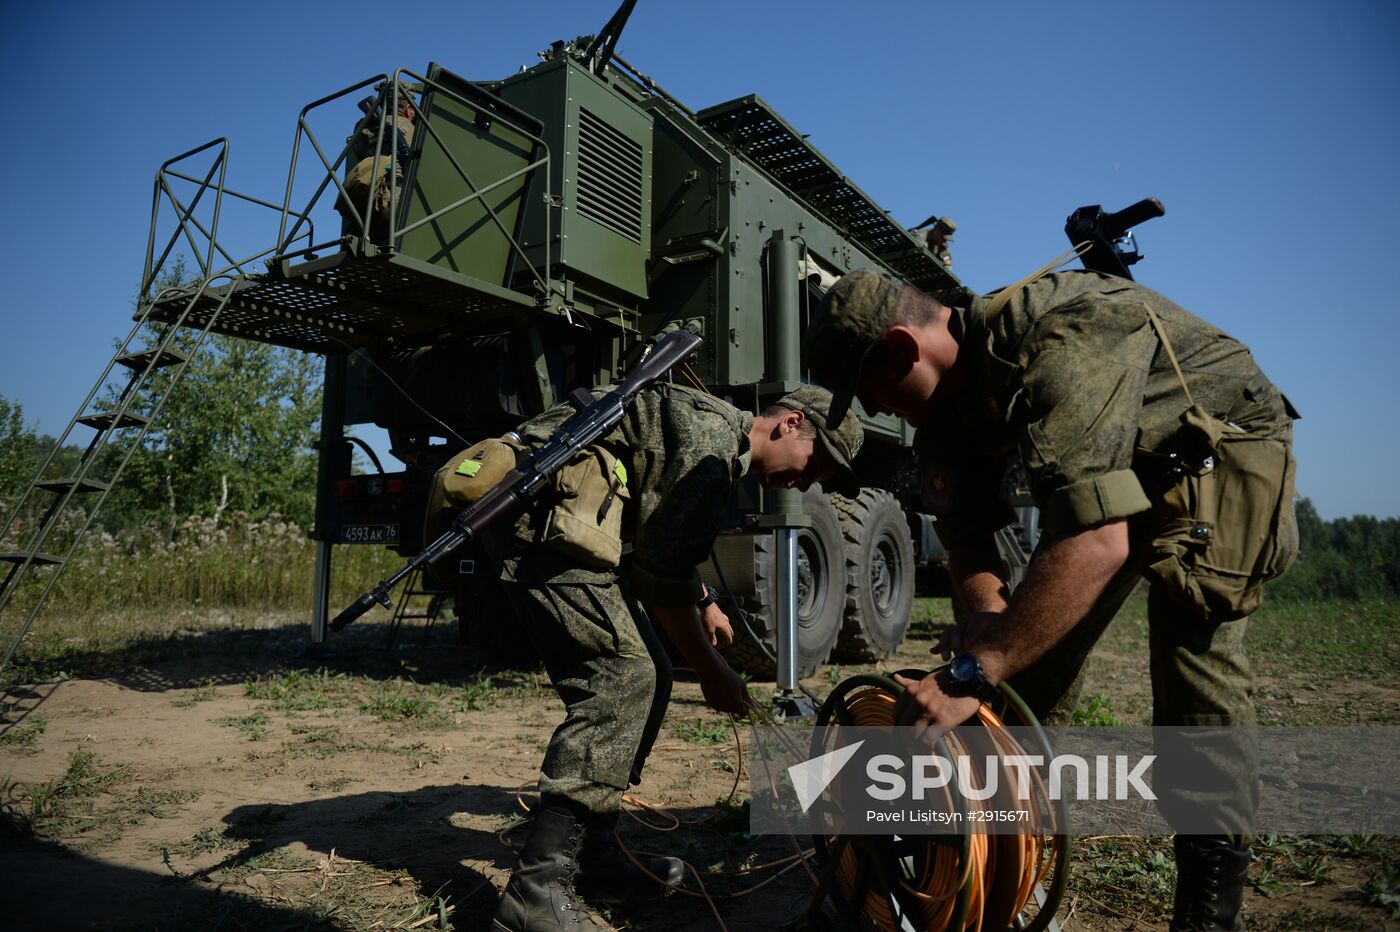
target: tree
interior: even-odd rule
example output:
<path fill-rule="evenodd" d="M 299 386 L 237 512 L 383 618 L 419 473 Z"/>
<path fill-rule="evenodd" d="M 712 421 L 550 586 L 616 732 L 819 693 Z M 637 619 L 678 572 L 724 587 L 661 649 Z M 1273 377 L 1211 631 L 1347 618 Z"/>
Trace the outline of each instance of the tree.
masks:
<path fill-rule="evenodd" d="M 39 465 L 34 462 L 33 452 L 38 442 L 37 435 L 25 424 L 21 407 L 18 402 L 11 402 L 0 395 L 0 499 L 10 500 L 22 492 L 25 486 L 33 477 L 33 470 Z"/>
<path fill-rule="evenodd" d="M 321 360 L 311 354 L 211 333 L 190 361 L 138 450 L 133 453 L 108 515 L 109 523 L 130 524 L 156 517 L 172 522 L 191 513 L 219 517 L 229 511 L 244 511 L 258 518 L 274 512 L 306 526 L 314 515 L 316 456 L 311 446 L 317 435 L 320 407 Z M 131 408 L 149 416 L 165 379 L 153 378 L 141 389 Z M 185 277 L 183 263 L 176 262 L 156 288 L 179 284 Z M 191 353 L 199 333 L 184 329 L 176 336 L 175 347 Z M 118 390 L 112 389 L 106 403 L 114 404 Z"/>

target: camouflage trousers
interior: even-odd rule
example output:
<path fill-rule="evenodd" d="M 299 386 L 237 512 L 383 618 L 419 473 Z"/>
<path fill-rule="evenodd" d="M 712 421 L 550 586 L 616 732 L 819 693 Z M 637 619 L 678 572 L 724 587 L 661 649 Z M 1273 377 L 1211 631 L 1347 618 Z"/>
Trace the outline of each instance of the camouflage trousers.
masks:
<path fill-rule="evenodd" d="M 1200 807 L 1219 823 L 1219 834 L 1232 836 L 1238 844 L 1249 844 L 1260 795 L 1258 750 L 1251 732 L 1255 723 L 1253 671 L 1244 648 L 1248 619 L 1219 623 L 1207 623 L 1154 586 L 1148 591 L 1149 654 L 1154 726 L 1201 726 L 1199 741 L 1172 741 L 1170 748 L 1159 745 L 1153 787 L 1158 797 L 1175 805 Z M 1129 595 L 1142 581 L 1142 561 L 1130 557 L 1088 614 L 1041 659 L 1009 681 L 1043 723 L 1068 726 L 1082 688 L 1088 656 Z M 1133 547 L 1134 555 L 1147 548 Z"/>
<path fill-rule="evenodd" d="M 483 543 L 501 572 L 502 584 L 516 617 L 520 619 L 566 710 L 566 718 L 554 731 L 541 766 L 540 793 L 565 799 L 577 810 L 597 814 L 617 813 L 625 787 L 640 781 L 642 767 L 655 741 L 671 693 L 672 665 L 647 616 L 628 594 L 617 572 L 588 569 L 546 545 L 534 543 L 533 516 L 525 515 L 513 529 L 489 535 Z"/>

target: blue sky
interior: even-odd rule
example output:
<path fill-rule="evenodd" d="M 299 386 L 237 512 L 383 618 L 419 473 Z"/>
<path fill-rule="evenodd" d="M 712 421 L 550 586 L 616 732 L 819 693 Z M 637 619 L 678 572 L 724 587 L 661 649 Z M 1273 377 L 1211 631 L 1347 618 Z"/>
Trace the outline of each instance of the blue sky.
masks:
<path fill-rule="evenodd" d="M 1400 264 L 1400 6 L 1390 2 L 826 3 L 641 0 L 618 51 L 693 109 L 758 92 L 899 221 L 912 225 L 936 210 L 958 220 L 954 271 L 981 292 L 1016 279 L 1064 249 L 1063 218 L 1081 203 L 1120 207 L 1149 194 L 1163 199 L 1169 214 L 1140 229 L 1139 279 L 1242 339 L 1305 415 L 1297 427 L 1298 485 L 1327 518 L 1359 513 L 1400 516 L 1400 416 L 1400 302 L 1388 274 Z M 126 328 L 144 254 L 154 171 L 164 159 L 218 136 L 231 138 L 229 181 L 234 188 L 280 201 L 298 111 L 305 103 L 376 72 L 437 61 L 467 78 L 490 79 L 512 73 L 553 40 L 595 31 L 613 11 L 614 0 L 493 3 L 180 4 L 178 2 L 0 4 L 0 76 L 24 109 L 12 117 L 0 261 L 0 390 L 45 431 L 60 431 Z M 250 245 L 272 240 L 276 218 L 230 216 L 225 227 Z"/>

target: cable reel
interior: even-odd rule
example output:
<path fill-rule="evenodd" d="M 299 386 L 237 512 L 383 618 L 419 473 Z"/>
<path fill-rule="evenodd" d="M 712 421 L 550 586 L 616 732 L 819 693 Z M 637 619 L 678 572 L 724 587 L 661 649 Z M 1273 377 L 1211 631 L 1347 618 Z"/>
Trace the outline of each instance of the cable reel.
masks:
<path fill-rule="evenodd" d="M 950 834 L 901 836 L 844 836 L 835 831 L 812 836 L 821 880 L 810 909 L 795 927 L 816 932 L 830 926 L 821 908 L 829 897 L 854 928 L 876 932 L 935 932 L 941 930 L 989 932 L 1010 929 L 1038 932 L 1050 928 L 1067 886 L 1071 840 L 1065 801 L 1049 799 L 1044 783 L 1032 770 L 1032 799 L 1014 803 L 970 800 L 950 791 L 947 802 L 960 812 L 960 826 L 972 826 L 970 809 L 990 804 L 1002 809 L 1014 804 L 1027 809 L 1031 832 L 1011 835 L 961 830 Z M 891 677 L 859 674 L 842 682 L 827 698 L 817 718 L 817 726 L 893 727 L 895 703 L 903 690 Z M 1025 753 L 996 712 L 984 704 L 970 726 L 940 737 L 937 752 L 951 761 L 970 756 L 972 763 L 992 753 L 1004 756 Z M 1048 740 L 1032 712 L 1010 686 L 999 686 L 1015 724 L 1029 726 L 1047 761 L 1053 756 Z M 831 751 L 814 736 L 811 756 Z M 1021 917 L 1033 898 L 1038 909 L 1033 919 Z M 902 676 L 921 680 L 927 671 L 904 670 Z M 1003 764 L 1002 787 L 1014 784 Z"/>

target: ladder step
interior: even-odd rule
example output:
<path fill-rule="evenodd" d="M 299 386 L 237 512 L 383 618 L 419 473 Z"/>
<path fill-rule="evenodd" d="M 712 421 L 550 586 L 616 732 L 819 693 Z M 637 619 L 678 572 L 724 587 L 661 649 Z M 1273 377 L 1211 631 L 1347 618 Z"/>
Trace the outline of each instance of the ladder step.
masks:
<path fill-rule="evenodd" d="M 138 371 L 148 367 L 154 369 L 182 363 L 188 361 L 188 355 L 180 351 L 166 348 L 163 352 L 151 349 L 124 355 L 117 358 L 116 363 Z"/>
<path fill-rule="evenodd" d="M 61 494 L 71 489 L 78 494 L 107 491 L 110 487 L 110 483 L 86 478 L 79 480 L 71 478 L 56 479 L 34 482 L 34 487 Z"/>
<path fill-rule="evenodd" d="M 150 420 L 143 416 L 131 413 L 124 413 L 119 416 L 112 412 L 102 412 L 79 417 L 76 422 L 100 431 L 104 430 L 146 426 Z"/>
<path fill-rule="evenodd" d="M 37 552 L 33 554 L 32 565 L 60 565 L 65 562 L 64 558 L 56 555 Z M 23 564 L 30 555 L 28 552 L 0 552 L 0 561 L 18 564 Z"/>

